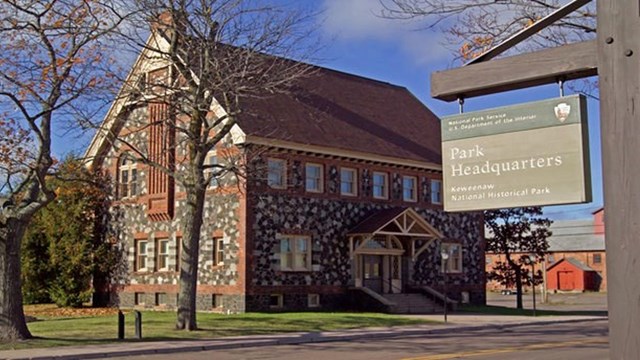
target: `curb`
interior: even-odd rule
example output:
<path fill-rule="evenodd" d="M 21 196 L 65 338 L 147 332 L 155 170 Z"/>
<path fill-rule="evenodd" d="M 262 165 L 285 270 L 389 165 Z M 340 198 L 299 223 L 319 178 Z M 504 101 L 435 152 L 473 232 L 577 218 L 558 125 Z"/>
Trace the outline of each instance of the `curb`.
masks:
<path fill-rule="evenodd" d="M 23 357 L 10 357 L 11 360 L 67 360 L 90 359 L 164 354 L 218 350 L 224 350 L 255 347 L 286 345 L 295 345 L 309 343 L 317 343 L 347 341 L 366 339 L 376 339 L 435 334 L 444 334 L 456 331 L 463 331 L 493 329 L 498 329 L 546 324 L 573 323 L 607 320 L 609 317 L 600 317 L 596 318 L 576 319 L 567 319 L 531 322 L 517 322 L 504 324 L 463 325 L 443 328 L 417 329 L 388 328 L 384 330 L 374 330 L 367 332 L 362 331 L 352 334 L 341 334 L 337 331 L 335 336 L 330 336 L 331 332 L 324 336 L 319 335 L 319 333 L 305 333 L 283 334 L 284 338 L 276 339 L 246 339 L 230 338 L 228 343 L 222 343 L 203 345 L 179 345 L 174 347 L 138 349 L 132 350 L 108 350 L 101 352 L 95 352 L 96 346 L 89 347 L 85 350 L 95 350 L 83 352 L 80 348 L 76 353 L 64 355 L 31 356 Z"/>

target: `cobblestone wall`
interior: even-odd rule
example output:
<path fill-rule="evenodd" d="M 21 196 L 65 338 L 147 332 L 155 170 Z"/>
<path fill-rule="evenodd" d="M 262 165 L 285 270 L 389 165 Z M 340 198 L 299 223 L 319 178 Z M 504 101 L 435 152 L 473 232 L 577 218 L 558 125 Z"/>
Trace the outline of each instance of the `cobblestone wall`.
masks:
<path fill-rule="evenodd" d="M 253 263 L 255 270 L 250 280 L 252 286 L 349 286 L 351 274 L 347 234 L 350 229 L 376 211 L 389 207 L 384 204 L 301 197 L 284 194 L 259 195 L 255 201 L 254 216 L 255 222 L 249 225 L 253 230 Z M 484 240 L 480 232 L 482 218 L 479 213 L 449 214 L 439 210 L 414 208 L 417 212 L 436 228 L 448 239 L 452 239 L 463 244 L 463 273 L 449 278 L 453 284 L 474 286 L 484 284 Z M 311 236 L 312 246 L 312 271 L 300 272 L 280 271 L 280 235 L 303 234 Z M 411 282 L 418 285 L 422 284 L 437 287 L 441 281 L 439 243 L 435 242 L 414 262 Z M 248 300 L 248 307 L 264 308 L 264 304 Z M 398 189 L 401 183 L 396 178 L 394 188 Z"/>
<path fill-rule="evenodd" d="M 156 305 L 155 294 L 164 294 L 157 285 L 172 285 L 167 292 L 168 296 L 167 307 L 175 306 L 176 290 L 179 278 L 178 265 L 179 242 L 182 231 L 181 221 L 185 207 L 185 200 L 177 200 L 175 204 L 175 215 L 171 221 L 151 221 L 147 215 L 147 172 L 145 166 L 137 165 L 138 195 L 117 202 L 111 210 L 112 222 L 111 235 L 117 239 L 125 255 L 126 261 L 115 285 L 122 290 L 136 284 L 135 290 L 126 290 L 115 297 L 117 304 L 124 307 L 135 306 L 135 293 L 141 294 L 145 306 Z M 198 258 L 198 284 L 214 286 L 236 286 L 241 276 L 238 269 L 240 262 L 239 256 L 241 252 L 239 234 L 240 226 L 239 213 L 240 201 L 239 194 L 212 189 L 208 191 L 204 212 L 204 221 L 201 231 L 200 250 Z M 136 240 L 147 240 L 147 266 L 145 271 L 135 271 Z M 105 157 L 102 167 L 111 172 L 115 182 L 117 178 L 117 161 L 125 150 L 112 148 Z M 167 269 L 161 271 L 157 269 L 157 239 L 165 239 L 169 240 Z M 130 132 L 124 137 L 127 142 L 132 144 L 144 152 L 149 137 L 146 131 Z M 214 236 L 222 236 L 224 257 L 222 264 L 214 264 L 215 254 L 215 245 Z M 130 114 L 131 126 L 142 123 L 146 117 L 146 108 L 140 107 Z M 198 309 L 205 310 L 212 310 L 212 294 L 203 294 L 198 296 Z M 233 312 L 244 311 L 244 302 L 236 299 L 226 301 Z M 222 178 L 219 188 L 232 185 L 233 179 Z M 183 189 L 177 184 L 175 189 L 178 197 Z M 178 156 L 185 156 L 184 149 L 177 149 Z M 141 285 L 152 286 L 146 289 Z"/>

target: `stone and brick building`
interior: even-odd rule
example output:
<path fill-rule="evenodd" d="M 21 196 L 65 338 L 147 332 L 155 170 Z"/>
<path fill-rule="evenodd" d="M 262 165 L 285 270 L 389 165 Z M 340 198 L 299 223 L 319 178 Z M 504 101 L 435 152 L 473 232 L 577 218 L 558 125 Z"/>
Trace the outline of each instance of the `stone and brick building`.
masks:
<path fill-rule="evenodd" d="M 209 155 L 212 163 L 233 157 L 247 164 L 246 179 L 227 175 L 212 182 L 207 193 L 201 238 L 197 309 L 229 312 L 356 308 L 381 301 L 375 294 L 440 291 L 446 267 L 449 297 L 478 304 L 485 302 L 484 243 L 482 213 L 445 213 L 442 208 L 442 187 L 439 119 L 405 88 L 317 66 L 312 74 L 297 81 L 295 92 L 244 101 L 245 109 L 228 137 Z M 96 135 L 87 152 L 95 165 L 110 173 L 117 185 L 112 214 L 114 237 L 127 255 L 122 277 L 114 285 L 114 301 L 121 306 L 174 307 L 177 299 L 181 234 L 180 223 L 186 194 L 177 182 L 158 170 L 132 161 L 126 145 L 115 145 L 102 133 Z M 153 150 L 162 138 L 176 144 L 173 154 L 156 150 L 156 162 L 174 162 L 177 169 L 185 150 L 171 132 L 155 121 L 168 116 L 163 104 L 142 98 L 134 103 L 118 98 L 104 121 L 104 127 L 129 143 Z M 165 67 L 138 59 L 129 80 L 152 81 Z M 450 261 L 443 264 L 440 253 L 442 247 L 451 253 Z"/>

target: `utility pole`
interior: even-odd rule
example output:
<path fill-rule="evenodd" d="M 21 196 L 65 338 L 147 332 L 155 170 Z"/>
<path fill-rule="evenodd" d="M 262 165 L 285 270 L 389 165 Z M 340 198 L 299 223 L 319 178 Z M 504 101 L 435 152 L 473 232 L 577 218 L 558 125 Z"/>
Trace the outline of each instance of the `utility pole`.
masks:
<path fill-rule="evenodd" d="M 542 265 L 543 280 L 542 295 L 542 303 L 548 304 L 548 298 L 547 277 L 547 254 L 545 254 L 543 258 Z"/>

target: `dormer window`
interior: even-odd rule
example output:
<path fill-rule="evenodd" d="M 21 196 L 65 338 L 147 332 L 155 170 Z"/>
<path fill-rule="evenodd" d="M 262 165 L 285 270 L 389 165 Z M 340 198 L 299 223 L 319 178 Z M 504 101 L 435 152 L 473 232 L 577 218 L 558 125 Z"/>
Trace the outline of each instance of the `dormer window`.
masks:
<path fill-rule="evenodd" d="M 119 164 L 118 175 L 118 198 L 122 199 L 136 196 L 139 192 L 138 183 L 138 174 L 135 161 L 125 155 L 123 155 L 120 160 Z"/>

